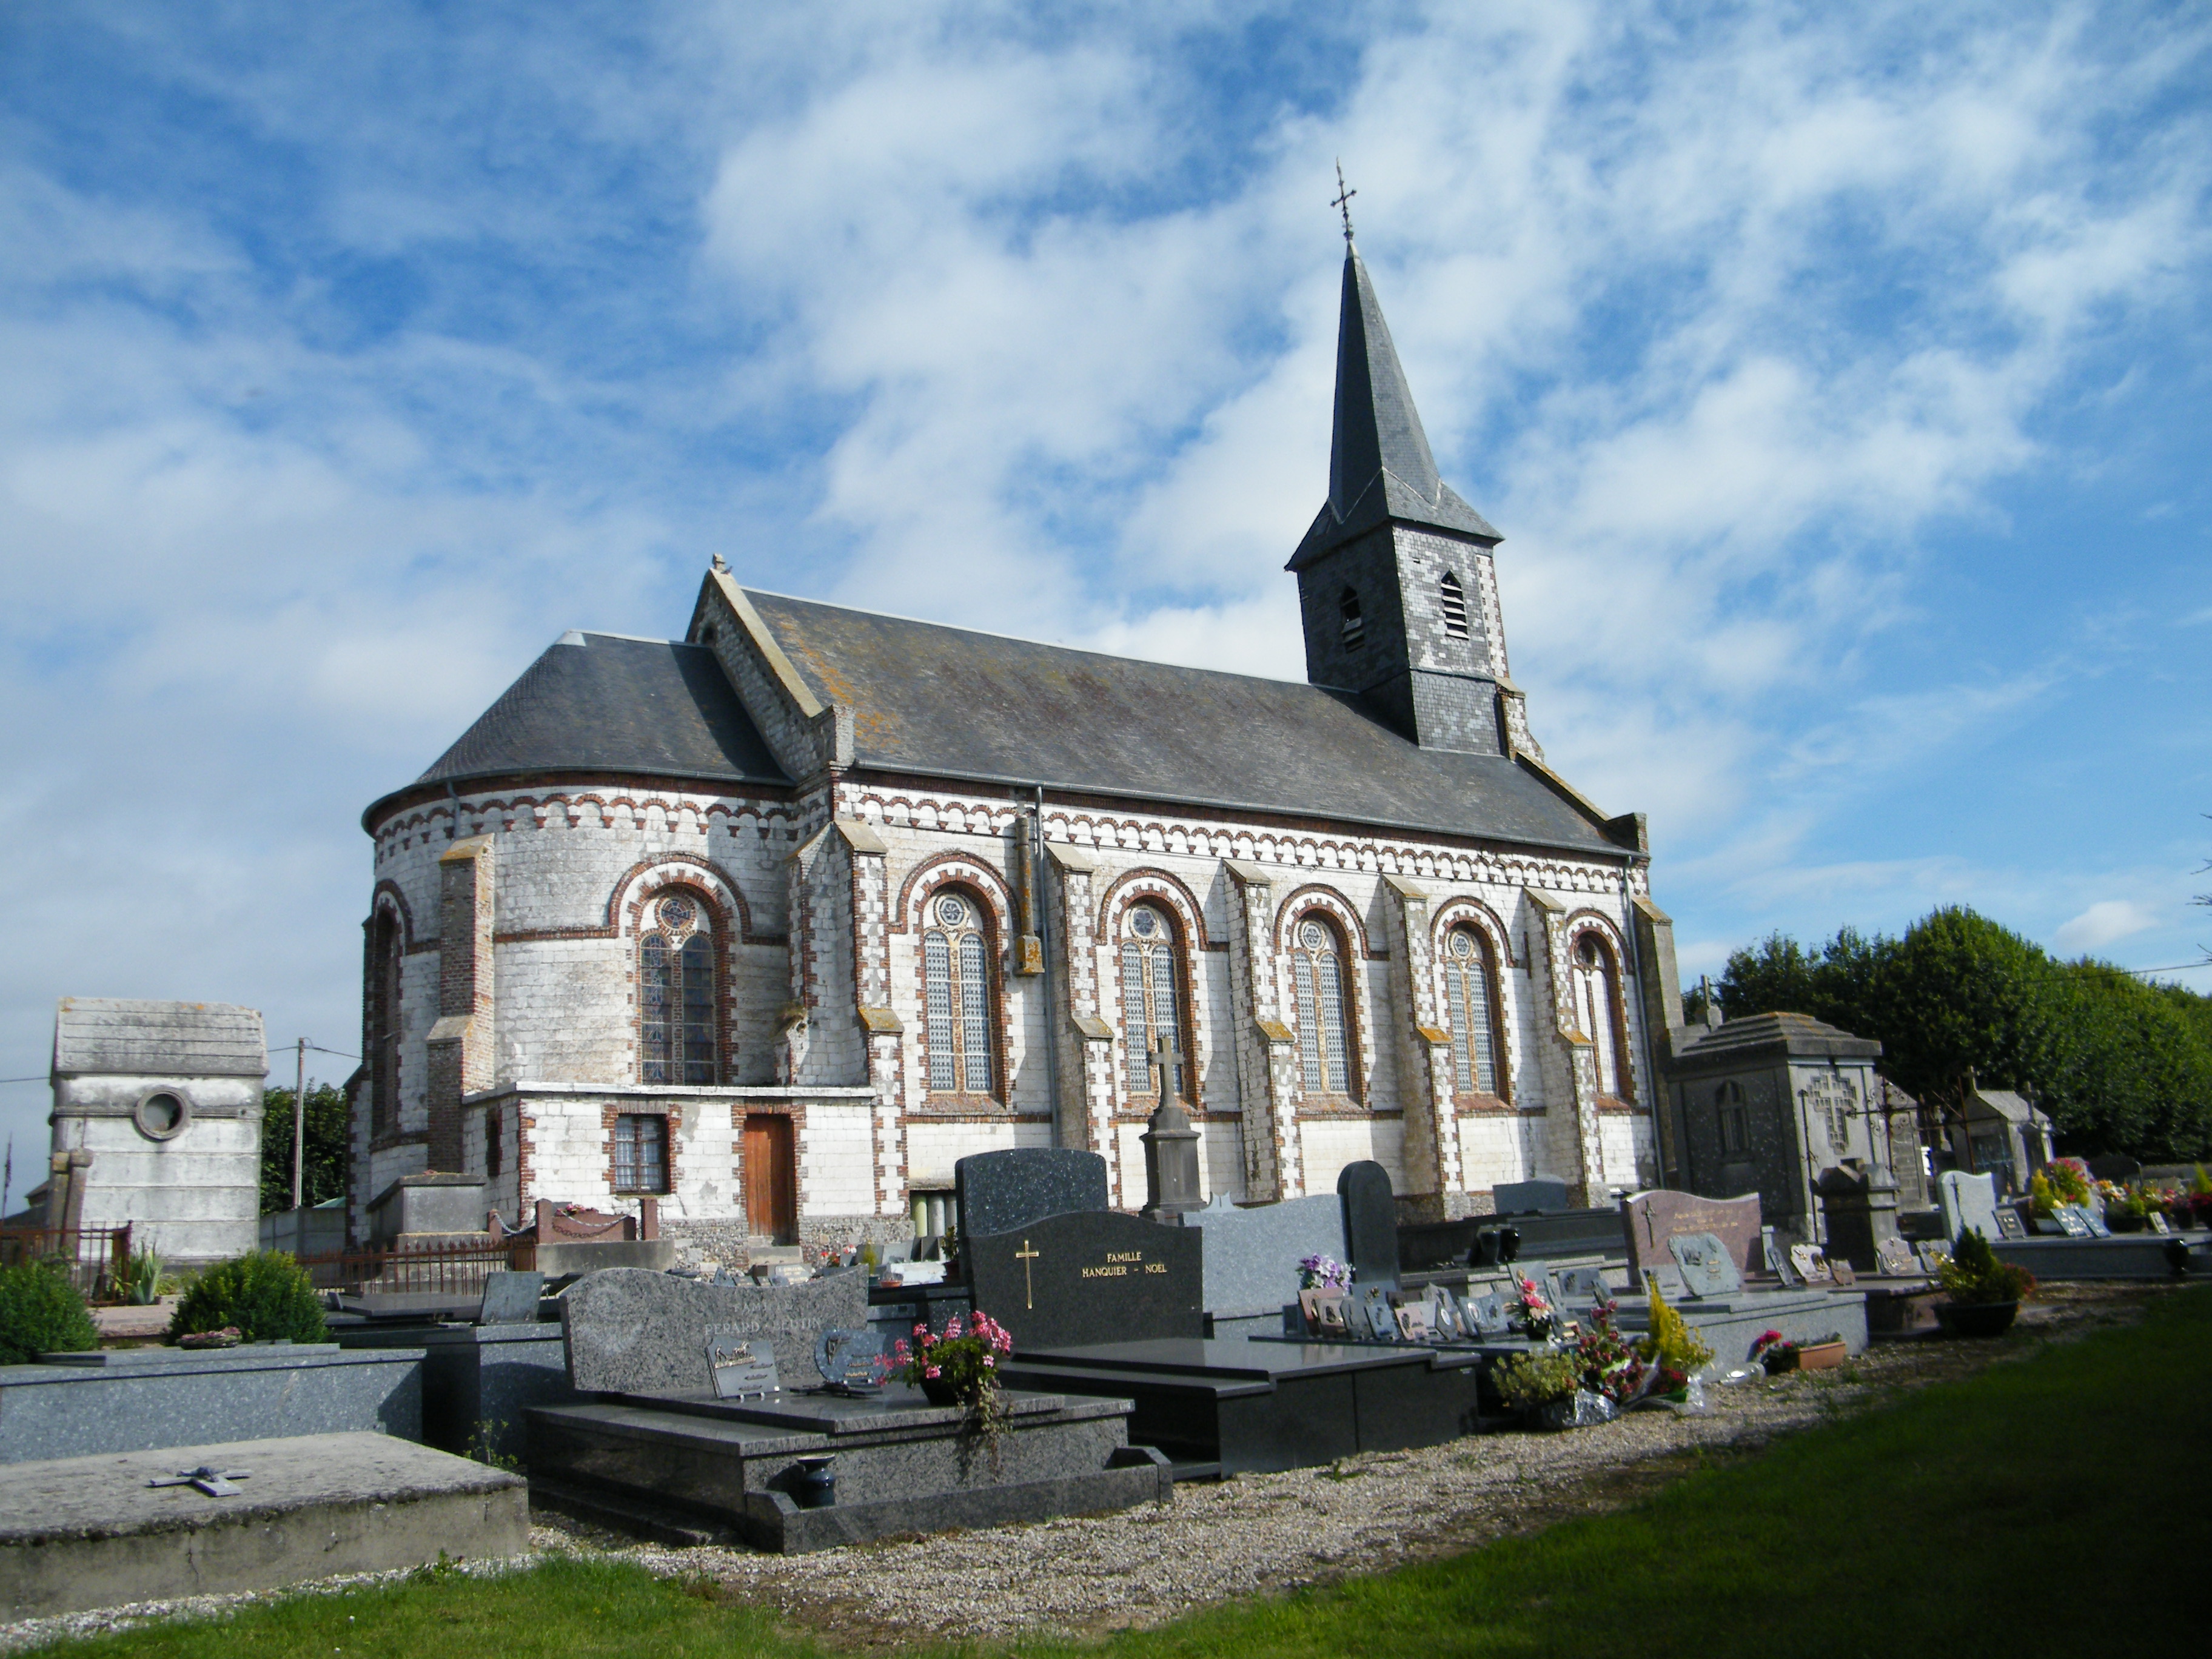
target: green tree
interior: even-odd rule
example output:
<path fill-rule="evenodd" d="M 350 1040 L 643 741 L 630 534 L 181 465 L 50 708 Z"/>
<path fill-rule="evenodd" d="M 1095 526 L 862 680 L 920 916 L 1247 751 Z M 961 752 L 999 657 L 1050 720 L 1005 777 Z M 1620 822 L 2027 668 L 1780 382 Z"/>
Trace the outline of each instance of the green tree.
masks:
<path fill-rule="evenodd" d="M 2073 1037 L 2072 1063 L 2057 1081 L 2045 1104 L 2072 1144 L 2093 1150 L 2117 1147 L 2151 1160 L 2195 1159 L 2212 1144 L 2212 1048 L 2192 1021 L 2186 1003 L 2142 981 L 2109 963 L 2087 960 L 2065 965 L 2063 979 L 2065 1018 Z"/>
<path fill-rule="evenodd" d="M 1737 1018 L 1769 1012 L 1813 1012 L 1818 996 L 1814 980 L 1816 960 L 1794 938 L 1777 931 L 1754 947 L 1736 951 L 1729 957 L 1717 993 L 1726 1018 Z"/>
<path fill-rule="evenodd" d="M 2073 1061 L 2064 995 L 2055 965 L 2039 946 L 1966 907 L 1944 907 L 1917 921 L 1893 945 L 1878 942 L 1868 978 L 1863 1034 L 1885 1043 L 1883 1071 L 1910 1094 L 1950 1102 L 1958 1100 L 1971 1073 L 1981 1085 L 2046 1093 Z"/>
<path fill-rule="evenodd" d="M 329 1084 L 316 1084 L 307 1090 L 305 1118 L 305 1156 L 302 1176 L 305 1201 L 312 1206 L 342 1195 L 346 1189 L 349 1145 L 346 1100 L 341 1090 Z M 263 1214 L 277 1213 L 291 1208 L 295 1091 L 289 1087 L 265 1089 L 260 1175 L 260 1210 Z"/>

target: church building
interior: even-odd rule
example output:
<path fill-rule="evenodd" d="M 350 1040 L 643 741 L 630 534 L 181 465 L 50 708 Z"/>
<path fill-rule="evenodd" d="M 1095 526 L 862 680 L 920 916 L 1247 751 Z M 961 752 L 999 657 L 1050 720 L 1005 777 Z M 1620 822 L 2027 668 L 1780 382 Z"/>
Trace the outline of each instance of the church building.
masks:
<path fill-rule="evenodd" d="M 1496 1183 L 1553 1176 L 1597 1203 L 1674 1170 L 1653 1066 L 1680 1013 L 1669 921 L 1650 901 L 1642 816 L 1607 816 L 1547 767 L 1510 673 L 1495 565 L 1500 533 L 1440 478 L 1366 269 L 1346 246 L 1328 497 L 1289 562 L 1302 601 L 1306 684 L 1165 665 L 856 610 L 741 586 L 716 556 L 680 642 L 581 631 L 564 634 L 420 778 L 367 809 L 375 879 L 366 929 L 363 1070 L 355 1096 L 351 1231 L 366 1235 L 368 1203 L 403 1176 L 428 1170 L 481 1176 L 488 1205 L 512 1222 L 540 1199 L 626 1212 L 655 1198 L 661 1231 L 696 1258 L 733 1263 L 764 1243 L 842 1243 L 943 1230 L 956 1159 L 988 1148 L 1053 1145 L 1102 1153 L 1117 1206 L 1146 1203 L 1142 1133 L 1165 1078 L 1198 1129 L 1204 1189 L 1249 1203 L 1329 1192 L 1347 1163 L 1379 1159 L 1411 1217 L 1484 1212 Z M 1179 1063 L 1147 1063 L 1156 1037 Z"/>

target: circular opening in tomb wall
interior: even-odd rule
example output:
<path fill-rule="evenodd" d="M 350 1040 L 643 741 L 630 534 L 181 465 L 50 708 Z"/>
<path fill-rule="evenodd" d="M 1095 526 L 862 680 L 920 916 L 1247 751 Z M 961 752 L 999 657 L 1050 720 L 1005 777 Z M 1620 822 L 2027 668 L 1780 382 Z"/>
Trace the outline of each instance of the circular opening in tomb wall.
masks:
<path fill-rule="evenodd" d="M 180 1094 L 168 1090 L 155 1090 L 143 1096 L 133 1109 L 133 1120 L 139 1131 L 148 1138 L 160 1142 L 173 1139 L 188 1126 L 191 1115 L 189 1104 Z"/>

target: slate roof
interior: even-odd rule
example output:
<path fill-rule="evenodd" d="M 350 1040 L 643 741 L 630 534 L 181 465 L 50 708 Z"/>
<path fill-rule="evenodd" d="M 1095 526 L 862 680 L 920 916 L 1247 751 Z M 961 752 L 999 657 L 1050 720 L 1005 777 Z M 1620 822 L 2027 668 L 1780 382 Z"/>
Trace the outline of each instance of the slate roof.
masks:
<path fill-rule="evenodd" d="M 1883 1052 L 1880 1041 L 1860 1037 L 1807 1015 L 1790 1012 L 1771 1012 L 1728 1019 L 1717 1028 L 1690 1027 L 1693 1035 L 1674 1047 L 1676 1065 L 1705 1065 L 1741 1059 L 1754 1051 L 1779 1049 L 1790 1055 L 1861 1060 L 1876 1058 Z"/>
<path fill-rule="evenodd" d="M 584 771 L 783 784 L 788 781 L 710 651 L 702 646 L 572 630 L 550 648 L 416 781 L 418 785 L 553 771 Z M 372 823 L 381 802 L 364 819 Z"/>
<path fill-rule="evenodd" d="M 2031 1102 L 2015 1091 L 1990 1089 L 1976 1089 L 1970 1097 L 1968 1116 L 1977 1115 L 1972 1108 L 1982 1108 L 1986 1115 L 1994 1115 L 2015 1124 L 2050 1123 L 2051 1120 Z"/>
<path fill-rule="evenodd" d="M 1442 481 L 1370 279 L 1355 248 L 1348 248 L 1343 275 L 1329 496 L 1285 568 L 1297 571 L 1334 548 L 1391 519 L 1478 537 L 1495 544 L 1500 535 L 1477 511 Z"/>
<path fill-rule="evenodd" d="M 57 1074 L 142 1074 L 159 1076 L 264 1077 L 268 1070 L 263 1018 L 258 1010 L 228 1005 L 97 998 L 62 998 L 58 1007 L 52 1070 Z"/>
<path fill-rule="evenodd" d="M 856 765 L 898 772 L 1328 820 L 1620 855 L 1625 852 L 1534 772 L 1507 758 L 1424 750 L 1361 711 L 1348 696 L 1301 684 L 1152 663 L 986 634 L 747 589 L 747 599 L 818 699 L 854 709 Z"/>

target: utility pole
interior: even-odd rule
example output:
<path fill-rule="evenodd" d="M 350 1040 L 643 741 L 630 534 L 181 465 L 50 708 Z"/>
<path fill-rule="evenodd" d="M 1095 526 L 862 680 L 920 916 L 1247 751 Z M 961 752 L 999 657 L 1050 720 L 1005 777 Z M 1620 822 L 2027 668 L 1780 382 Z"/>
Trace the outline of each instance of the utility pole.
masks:
<path fill-rule="evenodd" d="M 304 1206 L 303 1173 L 304 1168 L 305 1054 L 308 1046 L 304 1037 L 298 1040 L 296 1055 L 292 1198 L 295 1231 L 295 1260 L 306 1254 L 307 1225 Z"/>

